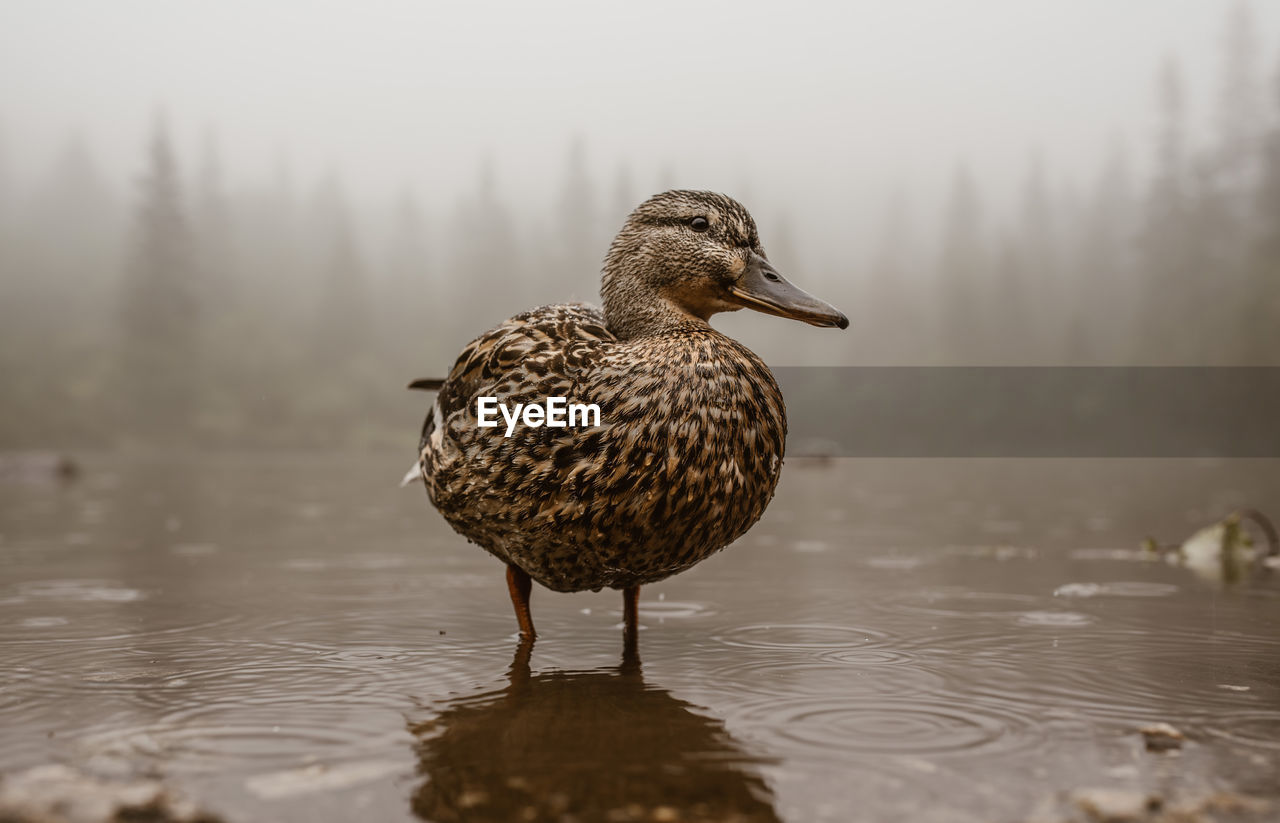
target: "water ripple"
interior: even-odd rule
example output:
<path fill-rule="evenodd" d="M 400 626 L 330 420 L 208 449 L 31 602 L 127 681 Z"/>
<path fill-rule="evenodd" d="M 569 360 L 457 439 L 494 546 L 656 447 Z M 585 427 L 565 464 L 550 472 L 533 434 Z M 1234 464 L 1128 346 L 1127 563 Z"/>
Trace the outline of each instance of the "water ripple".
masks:
<path fill-rule="evenodd" d="M 946 683 L 942 676 L 918 665 L 904 665 L 894 662 L 857 662 L 831 656 L 816 660 L 761 660 L 755 659 L 741 660 L 712 670 L 710 676 L 726 694 L 771 695 L 782 701 L 793 695 L 839 695 L 843 696 L 916 694 L 941 691 Z"/>
<path fill-rule="evenodd" d="M 910 612 L 939 617 L 1003 617 L 1024 612 L 1041 600 L 1033 595 L 983 592 L 956 588 L 945 588 L 922 591 L 909 601 L 897 608 L 904 612 Z"/>
<path fill-rule="evenodd" d="M 1280 658 L 1280 640 L 1222 634 L 1113 628 L 1073 619 L 1064 626 L 1055 622 L 1027 624 L 1023 631 L 1011 633 L 994 628 L 984 631 L 965 631 L 955 625 L 908 640 L 905 648 L 930 660 L 933 667 L 953 673 L 956 684 L 965 694 L 986 695 L 997 699 L 1068 708 L 1100 720 L 1168 719 L 1213 710 L 1224 720 L 1231 712 L 1255 706 L 1265 692 L 1280 697 L 1280 672 L 1272 661 Z M 1245 691 L 1217 687 L 1222 682 L 1249 688 Z"/>
<path fill-rule="evenodd" d="M 712 638 L 727 645 L 746 648 L 772 650 L 808 650 L 831 651 L 871 646 L 883 643 L 890 637 L 887 633 L 868 628 L 830 624 L 759 624 L 737 627 L 716 635 Z"/>
<path fill-rule="evenodd" d="M 1034 611 L 1029 611 L 1017 615 L 1016 622 L 1026 626 L 1038 626 L 1062 628 L 1071 628 L 1092 625 L 1097 620 L 1093 616 L 1076 612 Z"/>
<path fill-rule="evenodd" d="M 670 619 L 684 619 L 714 616 L 717 611 L 701 603 L 659 600 L 647 601 L 642 600 L 638 606 L 639 616 L 642 620 L 648 619 L 660 622 Z"/>
<path fill-rule="evenodd" d="M 140 600 L 145 596 L 140 590 L 123 586 L 115 581 L 105 580 L 55 579 L 23 583 L 17 587 L 19 600 L 38 599 L 54 601 L 126 603 Z"/>
<path fill-rule="evenodd" d="M 369 719 L 364 713 L 346 710 L 330 701 L 320 704 L 299 698 L 284 714 L 279 706 L 257 706 L 241 704 L 216 705 L 170 715 L 156 723 L 92 730 L 75 738 L 75 747 L 82 755 L 100 762 L 119 762 L 122 768 L 135 769 L 142 762 L 164 767 L 166 773 L 197 773 L 254 772 L 267 765 L 353 758 L 395 751 L 404 745 L 402 732 L 385 722 L 381 732 L 371 732 Z"/>
<path fill-rule="evenodd" d="M 934 695 L 917 695 L 910 698 L 858 696 L 854 698 L 834 697 L 787 699 L 765 699 L 737 706 L 729 717 L 745 732 L 792 747 L 796 745 L 849 753 L 934 755 L 1007 753 L 1034 746 L 1038 738 L 1034 713 L 1027 707 Z"/>
<path fill-rule="evenodd" d="M 1280 751 L 1280 711 L 1268 710 L 1245 710 L 1232 713 L 1228 716 L 1214 715 L 1202 718 L 1196 725 L 1202 726 L 1207 734 L 1241 745 Z"/>

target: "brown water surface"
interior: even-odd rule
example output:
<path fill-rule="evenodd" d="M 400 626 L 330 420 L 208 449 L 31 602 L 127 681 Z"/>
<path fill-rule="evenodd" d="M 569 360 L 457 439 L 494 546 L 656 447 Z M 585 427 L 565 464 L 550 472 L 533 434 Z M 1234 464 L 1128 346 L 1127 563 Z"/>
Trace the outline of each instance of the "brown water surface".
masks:
<path fill-rule="evenodd" d="M 791 460 L 765 520 L 734 546 L 686 574 L 642 590 L 640 664 L 623 664 L 619 593 L 560 595 L 536 589 L 532 606 L 541 637 L 532 651 L 519 645 L 499 563 L 451 532 L 417 489 L 396 489 L 404 455 L 307 457 L 189 455 L 162 458 L 88 457 L 83 477 L 69 486 L 16 475 L 0 480 L 0 773 L 56 761 L 106 775 L 161 774 L 232 820 L 1020 820 L 1064 790 L 1107 785 L 1186 797 L 1223 788 L 1280 801 L 1280 574 L 1259 575 L 1230 588 L 1136 551 L 1146 533 L 1172 543 L 1240 504 L 1280 511 L 1280 461 Z M 1180 755 L 1149 754 L 1136 728 L 1159 720 L 1177 725 L 1189 739 Z"/>

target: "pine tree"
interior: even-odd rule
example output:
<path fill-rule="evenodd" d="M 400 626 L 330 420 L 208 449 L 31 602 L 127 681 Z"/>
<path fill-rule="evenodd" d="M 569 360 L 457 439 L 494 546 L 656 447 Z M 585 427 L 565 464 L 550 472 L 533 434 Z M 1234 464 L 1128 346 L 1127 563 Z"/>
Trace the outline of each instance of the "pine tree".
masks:
<path fill-rule="evenodd" d="M 1032 312 L 1032 277 L 1029 271 L 1032 267 L 1020 237 L 1009 236 L 1001 243 L 993 268 L 993 283 L 998 296 L 993 307 L 992 320 L 987 330 L 997 350 L 989 350 L 984 363 L 992 365 L 1044 365 L 1038 351 L 1031 345 L 1036 333 Z"/>
<path fill-rule="evenodd" d="M 373 354 L 372 337 L 373 323 L 366 269 L 343 186 L 335 175 L 323 182 L 316 196 L 313 218 L 320 255 L 315 273 L 318 299 L 313 324 L 314 336 L 311 350 L 321 364 L 339 368 L 368 358 Z"/>
<path fill-rule="evenodd" d="M 556 257 L 556 271 L 552 273 L 553 282 L 546 284 L 556 291 L 566 290 L 600 269 L 605 250 L 601 246 L 595 193 L 587 167 L 587 154 L 585 142 L 581 137 L 575 137 L 569 147 L 564 177 L 559 194 L 557 235 L 560 249 Z"/>
<path fill-rule="evenodd" d="M 1280 67 L 1278 65 L 1271 91 L 1270 124 L 1263 139 L 1260 154 L 1261 173 L 1254 201 L 1256 218 L 1259 231 L 1253 244 L 1246 293 L 1249 299 L 1248 309 L 1240 316 L 1241 346 L 1241 360 L 1250 364 L 1280 366 Z"/>
<path fill-rule="evenodd" d="M 383 349 L 389 357 L 410 367 L 421 354 L 439 334 L 438 325 L 444 318 L 435 288 L 426 224 L 416 197 L 406 190 L 395 204 L 386 263 L 387 276 L 382 284 L 377 313 L 387 321 L 379 324 L 386 332 Z"/>
<path fill-rule="evenodd" d="M 1252 252 L 1266 226 L 1255 222 L 1255 195 L 1261 170 L 1265 104 L 1264 85 L 1258 65 L 1258 48 L 1250 7 L 1241 0 L 1230 9 L 1226 18 L 1216 128 L 1216 143 L 1209 158 L 1198 220 L 1202 225 L 1201 236 L 1212 282 L 1203 289 L 1203 317 L 1221 341 L 1223 352 L 1218 357 L 1231 363 L 1251 356 L 1251 331 L 1243 321 L 1254 311 L 1256 297 L 1252 282 L 1256 269 Z"/>
<path fill-rule="evenodd" d="M 1015 346 L 1022 351 L 1031 353 L 1033 361 L 1043 364 L 1063 362 L 1066 354 L 1067 331 L 1071 323 L 1071 303 L 1068 296 L 1077 284 L 1060 264 L 1060 220 L 1042 157 L 1036 152 L 1032 156 L 1022 190 L 1018 231 L 1020 241 L 1019 260 L 1024 281 L 1018 291 L 1019 299 L 1026 301 L 1016 309 L 1006 305 L 1000 310 L 1006 321 L 1016 319 L 1018 338 L 1004 340 L 1004 346 Z M 1018 318 L 1011 316 L 1016 310 Z"/>
<path fill-rule="evenodd" d="M 1227 13 L 1223 43 L 1221 76 L 1216 125 L 1217 129 L 1214 163 L 1218 185 L 1225 189 L 1232 200 L 1232 220 L 1238 224 L 1244 224 L 1247 191 L 1252 187 L 1258 163 L 1258 144 L 1262 134 L 1262 114 L 1265 108 L 1263 85 L 1258 63 L 1258 45 L 1250 6 L 1239 0 Z"/>
<path fill-rule="evenodd" d="M 849 330 L 854 339 L 848 348 L 859 357 L 859 362 L 869 364 L 903 364 L 921 362 L 925 359 L 927 344 L 921 339 L 926 320 L 913 265 L 908 253 L 912 246 L 910 213 L 906 198 L 901 188 L 895 188 L 890 196 L 881 224 L 879 239 L 871 258 L 868 277 L 864 281 L 864 300 L 858 302 L 870 308 L 862 324 L 854 323 Z"/>
<path fill-rule="evenodd" d="M 472 336 L 477 326 L 485 328 L 536 303 L 529 302 L 539 294 L 546 296 L 545 287 L 527 282 L 527 268 L 521 264 L 522 255 L 509 209 L 499 196 L 495 167 L 487 158 L 481 165 L 477 184 L 472 195 L 460 199 L 455 212 L 451 247 L 453 252 L 447 287 L 441 290 L 437 299 L 450 308 L 448 312 L 448 330 L 456 343 L 455 349 Z"/>
<path fill-rule="evenodd" d="M 1078 314 L 1092 319 L 1087 326 L 1092 342 L 1092 362 L 1116 364 L 1130 362 L 1134 359 L 1133 340 L 1139 302 L 1139 284 L 1136 280 L 1134 252 L 1137 236 L 1134 189 L 1128 154 L 1123 143 L 1116 139 L 1111 145 L 1102 169 L 1094 183 L 1077 237 L 1068 246 L 1072 249 L 1071 268 L 1078 273 L 1075 306 Z"/>
<path fill-rule="evenodd" d="M 147 169 L 140 182 L 141 195 L 137 206 L 134 247 L 122 286 L 121 313 L 121 384 L 125 394 L 126 431 L 145 439 L 167 440 L 191 433 L 199 407 L 201 359 L 198 343 L 200 315 L 192 242 L 183 200 L 179 173 L 165 125 L 158 119 L 148 146 Z"/>
<path fill-rule="evenodd" d="M 941 254 L 938 266 L 942 301 L 939 307 L 940 346 L 935 351 L 948 353 L 944 359 L 953 362 L 964 362 L 973 358 L 982 345 L 989 317 L 984 306 L 984 286 L 987 282 L 981 201 L 976 186 L 967 168 L 961 166 L 954 176 L 945 216 Z"/>
<path fill-rule="evenodd" d="M 1180 67 L 1176 60 L 1168 57 L 1161 69 L 1157 86 L 1160 122 L 1157 140 L 1155 175 L 1148 194 L 1141 236 L 1143 304 L 1140 309 L 1141 358 L 1145 363 L 1165 365 L 1191 365 L 1197 361 L 1197 348 L 1206 337 L 1204 329 L 1189 325 L 1196 322 L 1197 280 L 1201 271 L 1200 250 L 1195 243 L 1192 177 L 1187 157 L 1185 97 Z"/>
<path fill-rule="evenodd" d="M 26 215 L 29 233 L 39 242 L 35 274 L 46 288 L 57 288 L 61 300 L 73 302 L 82 299 L 98 310 L 107 289 L 114 286 L 111 268 L 100 265 L 103 259 L 117 258 L 121 251 L 115 198 L 83 135 L 75 132 L 60 148 L 48 173 L 38 184 Z M 46 238 L 49 231 L 57 231 L 62 237 L 75 237 L 75 242 L 49 242 Z"/>
<path fill-rule="evenodd" d="M 193 232 L 200 268 L 201 303 L 207 313 L 221 320 L 238 308 L 239 286 L 230 207 L 224 185 L 221 160 L 213 132 L 207 132 L 204 139 L 202 162 L 197 176 L 193 208 Z"/>

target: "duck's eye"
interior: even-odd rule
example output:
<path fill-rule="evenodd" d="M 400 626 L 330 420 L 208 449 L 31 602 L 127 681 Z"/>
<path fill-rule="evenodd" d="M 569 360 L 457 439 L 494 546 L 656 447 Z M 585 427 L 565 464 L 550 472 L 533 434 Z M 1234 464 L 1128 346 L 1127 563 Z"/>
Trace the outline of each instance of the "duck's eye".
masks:
<path fill-rule="evenodd" d="M 709 229 L 710 225 L 709 221 L 705 217 L 699 216 L 693 218 L 689 224 L 691 229 L 696 232 L 705 232 Z"/>

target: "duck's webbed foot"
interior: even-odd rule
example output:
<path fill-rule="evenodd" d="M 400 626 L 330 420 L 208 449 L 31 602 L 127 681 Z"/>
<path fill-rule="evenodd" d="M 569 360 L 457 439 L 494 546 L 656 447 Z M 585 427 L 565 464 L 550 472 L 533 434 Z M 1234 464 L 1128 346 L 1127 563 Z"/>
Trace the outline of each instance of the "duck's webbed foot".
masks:
<path fill-rule="evenodd" d="M 536 639 L 536 632 L 532 621 L 530 607 L 530 600 L 532 581 L 528 574 L 513 564 L 508 564 L 507 571 L 507 580 L 509 592 L 517 618 L 522 639 L 529 641 Z"/>

